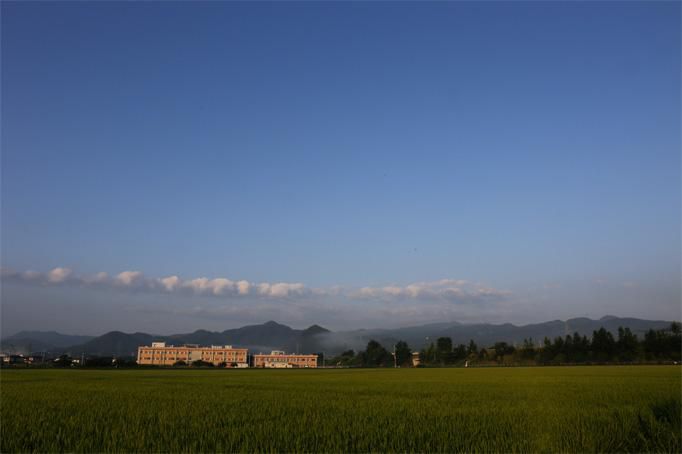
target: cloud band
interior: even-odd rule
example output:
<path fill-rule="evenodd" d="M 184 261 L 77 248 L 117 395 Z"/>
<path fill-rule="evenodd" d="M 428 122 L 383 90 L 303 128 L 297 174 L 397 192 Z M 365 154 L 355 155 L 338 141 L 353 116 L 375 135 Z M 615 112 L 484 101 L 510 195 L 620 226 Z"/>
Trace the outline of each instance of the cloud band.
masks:
<path fill-rule="evenodd" d="M 32 271 L 19 272 L 11 269 L 3 268 L 0 275 L 3 280 L 43 285 L 72 285 L 97 288 L 140 290 L 169 294 L 176 293 L 238 298 L 243 297 L 270 299 L 284 299 L 314 297 L 339 297 L 361 301 L 432 301 L 456 303 L 471 303 L 501 300 L 510 296 L 510 292 L 463 280 L 447 279 L 428 282 L 418 282 L 403 286 L 395 285 L 376 287 L 346 288 L 336 286 L 328 288 L 310 288 L 301 283 L 278 282 L 274 283 L 263 282 L 257 283 L 244 280 L 234 280 L 222 277 L 183 279 L 175 275 L 159 278 L 146 277 L 141 271 L 125 271 L 112 275 L 102 272 L 92 275 L 77 275 L 70 268 L 58 267 L 44 273 Z"/>

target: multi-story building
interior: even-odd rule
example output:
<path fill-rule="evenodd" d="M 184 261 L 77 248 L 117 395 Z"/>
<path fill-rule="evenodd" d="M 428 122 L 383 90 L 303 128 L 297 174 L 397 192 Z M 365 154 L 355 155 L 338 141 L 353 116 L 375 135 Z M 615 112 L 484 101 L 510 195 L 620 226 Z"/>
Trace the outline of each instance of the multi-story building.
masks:
<path fill-rule="evenodd" d="M 217 366 L 224 365 L 227 367 L 248 367 L 247 356 L 247 349 L 234 348 L 230 345 L 220 346 L 201 347 L 195 344 L 189 344 L 181 346 L 166 345 L 166 342 L 153 342 L 151 346 L 140 346 L 138 349 L 137 362 L 142 365 L 152 365 L 171 366 L 180 361 L 184 362 L 188 365 L 195 361 L 199 360 L 212 363 Z"/>
<path fill-rule="evenodd" d="M 310 354 L 306 355 L 292 354 L 287 354 L 283 351 L 273 351 L 269 354 L 255 354 L 253 357 L 254 367 L 261 368 L 316 368 L 318 361 L 318 355 Z"/>

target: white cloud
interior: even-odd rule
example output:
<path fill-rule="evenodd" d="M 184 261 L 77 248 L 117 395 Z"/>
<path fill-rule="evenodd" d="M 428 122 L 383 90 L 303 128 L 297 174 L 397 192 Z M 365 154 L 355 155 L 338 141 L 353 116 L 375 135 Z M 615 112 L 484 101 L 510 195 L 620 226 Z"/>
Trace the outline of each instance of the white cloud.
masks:
<path fill-rule="evenodd" d="M 295 295 L 301 295 L 304 293 L 305 287 L 303 284 L 299 283 L 277 283 L 270 286 L 268 296 L 275 297 L 287 297 Z"/>
<path fill-rule="evenodd" d="M 323 288 L 308 288 L 303 283 L 269 282 L 256 283 L 245 280 L 234 281 L 226 277 L 183 279 L 175 275 L 159 278 L 148 278 L 140 271 L 126 270 L 112 277 L 103 271 L 94 275 L 77 276 L 68 268 L 58 267 L 46 273 L 28 271 L 21 273 L 6 268 L 2 269 L 2 278 L 51 285 L 66 283 L 90 287 L 118 289 L 131 289 L 169 293 L 185 293 L 226 298 L 257 298 L 268 300 L 298 299 L 319 300 L 376 301 L 386 303 L 420 302 L 420 307 L 424 307 L 423 302 L 450 303 L 466 303 L 501 300 L 508 296 L 507 292 L 464 280 L 446 279 L 429 282 L 417 282 L 406 285 L 391 285 L 376 287 L 351 288 L 338 286 Z"/>
<path fill-rule="evenodd" d="M 179 288 L 180 284 L 181 286 L 181 281 L 179 277 L 174 275 L 175 276 L 171 276 L 164 278 L 160 279 L 160 282 L 162 286 L 165 290 L 170 292 L 174 291 Z"/>
<path fill-rule="evenodd" d="M 237 289 L 239 294 L 242 295 L 247 295 L 249 292 L 251 288 L 251 284 L 247 281 L 243 280 L 241 280 L 237 282 Z"/>
<path fill-rule="evenodd" d="M 137 286 L 143 283 L 143 276 L 141 272 L 137 271 L 123 271 L 116 276 L 114 282 L 119 285 L 128 287 Z"/>
<path fill-rule="evenodd" d="M 63 282 L 68 279 L 72 273 L 72 269 L 58 267 L 53 269 L 47 273 L 47 278 L 48 282 L 53 283 L 59 283 Z"/>
<path fill-rule="evenodd" d="M 209 280 L 206 278 L 197 278 L 185 282 L 181 285 L 185 288 L 188 288 L 192 290 L 197 293 L 203 293 L 208 289 L 209 285 L 208 286 Z"/>
<path fill-rule="evenodd" d="M 462 280 L 444 279 L 439 281 L 414 283 L 404 286 L 364 287 L 349 293 L 350 296 L 358 299 L 392 301 L 423 300 L 446 301 L 455 303 L 502 299 L 511 293 Z"/>
<path fill-rule="evenodd" d="M 210 281 L 210 286 L 211 290 L 214 295 L 222 295 L 232 291 L 235 289 L 235 285 L 231 280 L 224 278 L 217 278 Z"/>

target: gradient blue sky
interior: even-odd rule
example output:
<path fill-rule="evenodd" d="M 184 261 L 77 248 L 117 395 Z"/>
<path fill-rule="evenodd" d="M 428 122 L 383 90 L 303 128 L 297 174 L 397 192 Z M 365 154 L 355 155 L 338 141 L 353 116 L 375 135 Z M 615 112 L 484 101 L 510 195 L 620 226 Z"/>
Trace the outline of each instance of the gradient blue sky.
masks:
<path fill-rule="evenodd" d="M 2 3 L 2 201 L 2 334 L 26 328 L 95 333 L 115 329 L 161 332 L 225 328 L 272 318 L 296 325 L 317 323 L 334 328 L 405 325 L 438 320 L 522 322 L 610 313 L 651 318 L 680 318 L 680 140 L 681 15 L 679 2 L 347 3 Z M 158 279 L 175 275 L 186 281 L 204 276 L 256 283 L 302 283 L 304 290 L 268 293 L 231 291 L 212 296 L 190 285 L 159 289 Z M 107 272 L 100 285 L 90 285 L 87 276 Z M 436 292 L 406 292 L 411 282 Z M 124 271 L 140 271 L 133 282 L 117 276 Z M 44 274 L 58 267 L 72 270 L 56 277 Z"/>

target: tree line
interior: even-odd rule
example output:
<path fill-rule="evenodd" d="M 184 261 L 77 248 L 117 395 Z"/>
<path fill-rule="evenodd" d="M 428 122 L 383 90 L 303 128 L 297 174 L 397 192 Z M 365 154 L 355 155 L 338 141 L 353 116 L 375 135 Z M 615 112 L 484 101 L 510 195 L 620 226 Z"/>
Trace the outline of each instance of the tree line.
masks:
<path fill-rule="evenodd" d="M 440 337 L 418 352 L 419 363 L 423 366 L 472 365 L 513 365 L 517 364 L 536 365 L 595 363 L 621 363 L 675 361 L 679 362 L 682 358 L 682 337 L 680 323 L 673 322 L 668 329 L 648 330 L 641 339 L 628 328 L 619 327 L 616 336 L 602 327 L 589 337 L 576 333 L 552 339 L 545 337 L 540 343 L 529 337 L 516 346 L 505 342 L 497 342 L 487 347 L 480 347 L 472 340 L 467 344 L 454 345 L 450 337 Z M 413 354 L 408 344 L 403 341 L 397 342 L 390 351 L 375 340 L 370 340 L 364 351 L 348 350 L 329 360 L 326 365 L 346 367 L 404 367 L 413 365 Z"/>
<path fill-rule="evenodd" d="M 682 359 L 682 336 L 680 323 L 674 321 L 668 329 L 648 330 L 641 339 L 628 328 L 619 327 L 615 336 L 604 328 L 594 331 L 591 337 L 576 333 L 552 339 L 545 337 L 540 343 L 530 338 L 516 345 L 498 341 L 487 347 L 480 347 L 471 339 L 468 344 L 454 345 L 450 337 L 440 337 L 418 352 L 419 366 L 491 365 L 541 365 L 595 363 L 678 362 Z M 413 351 L 405 341 L 399 341 L 390 346 L 390 351 L 375 340 L 370 340 L 363 351 L 348 350 L 328 360 L 320 355 L 321 365 L 347 367 L 410 367 L 414 365 Z M 131 358 L 103 357 L 86 357 L 83 364 L 67 355 L 63 355 L 58 358 L 41 365 L 51 367 L 136 367 L 137 363 Z M 175 363 L 174 367 L 213 367 L 212 363 L 199 360 L 188 364 L 181 361 Z M 225 367 L 228 363 L 222 363 L 218 367 Z"/>
<path fill-rule="evenodd" d="M 378 342 L 370 339 L 364 351 L 360 351 L 348 350 L 335 357 L 331 358 L 325 365 L 348 367 L 394 367 L 392 366 L 404 367 L 412 365 L 412 351 L 406 342 L 400 341 L 395 344 L 390 352 Z"/>

